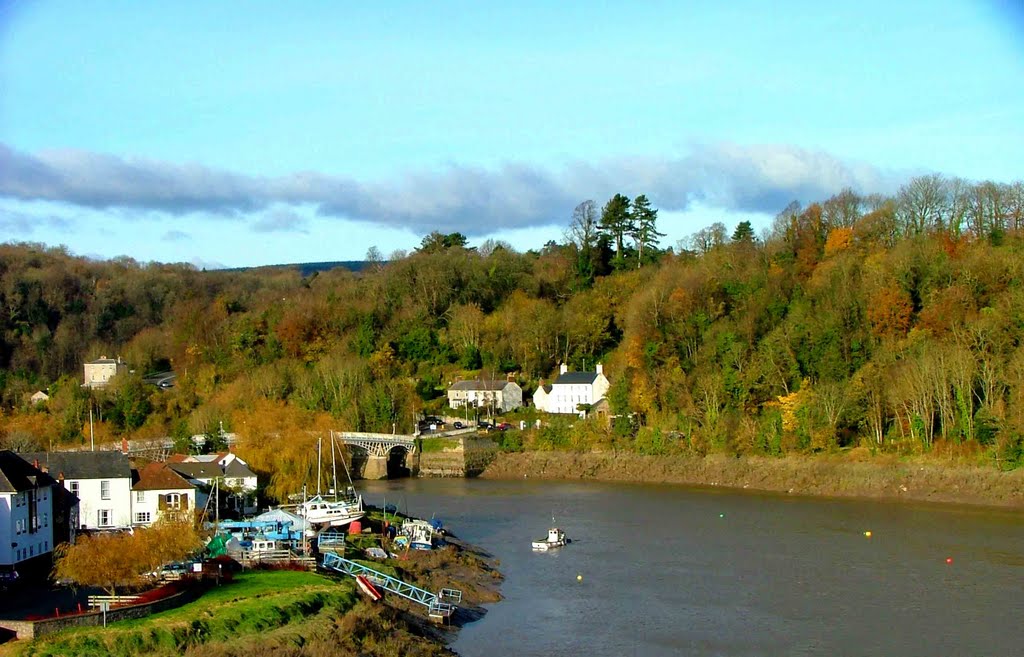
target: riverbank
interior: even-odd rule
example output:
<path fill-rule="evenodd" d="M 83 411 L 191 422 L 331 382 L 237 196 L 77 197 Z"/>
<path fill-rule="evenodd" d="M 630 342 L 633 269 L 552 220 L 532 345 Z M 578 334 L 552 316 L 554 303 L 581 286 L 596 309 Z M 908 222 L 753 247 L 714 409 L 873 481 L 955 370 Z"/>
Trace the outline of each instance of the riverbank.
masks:
<path fill-rule="evenodd" d="M 764 457 L 690 456 L 647 456 L 625 452 L 599 452 L 587 453 L 538 451 L 499 454 L 480 476 L 495 479 L 519 479 L 530 477 L 558 480 L 590 480 L 711 486 L 805 495 L 886 499 L 997 506 L 1024 509 L 1024 469 L 1006 472 L 979 466 L 938 463 L 922 457 L 909 458 L 861 453 L 832 456 L 768 458 Z"/>
<path fill-rule="evenodd" d="M 394 570 L 401 578 L 433 591 L 445 587 L 460 589 L 465 597 L 450 626 L 436 627 L 427 621 L 423 607 L 388 594 L 386 604 L 372 603 L 356 591 L 352 578 L 301 571 L 277 570 L 254 570 L 236 575 L 233 581 L 204 593 L 197 601 L 138 620 L 114 623 L 107 627 L 82 627 L 31 641 L 17 641 L 0 646 L 0 657 L 37 657 L 53 655 L 169 657 L 184 654 L 194 657 L 260 657 L 285 654 L 295 657 L 388 656 L 397 654 L 430 657 L 452 654 L 447 647 L 460 624 L 481 618 L 484 604 L 498 601 L 501 578 L 488 556 L 473 547 L 453 539 L 449 545 L 428 552 L 412 551 L 400 559 L 386 560 L 380 567 Z"/>

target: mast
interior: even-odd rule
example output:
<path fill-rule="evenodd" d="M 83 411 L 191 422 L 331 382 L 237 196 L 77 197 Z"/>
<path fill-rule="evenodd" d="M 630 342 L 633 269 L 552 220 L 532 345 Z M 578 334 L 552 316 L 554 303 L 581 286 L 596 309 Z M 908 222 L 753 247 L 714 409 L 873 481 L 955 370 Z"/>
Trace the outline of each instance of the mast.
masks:
<path fill-rule="evenodd" d="M 321 458 L 322 436 L 318 436 L 318 442 L 317 465 L 317 495 L 320 496 L 321 476 Z"/>
<path fill-rule="evenodd" d="M 333 429 L 330 433 L 332 460 L 333 486 L 334 494 L 334 501 L 337 502 L 337 493 L 338 487 L 336 466 L 335 447 L 335 442 L 333 434 Z"/>

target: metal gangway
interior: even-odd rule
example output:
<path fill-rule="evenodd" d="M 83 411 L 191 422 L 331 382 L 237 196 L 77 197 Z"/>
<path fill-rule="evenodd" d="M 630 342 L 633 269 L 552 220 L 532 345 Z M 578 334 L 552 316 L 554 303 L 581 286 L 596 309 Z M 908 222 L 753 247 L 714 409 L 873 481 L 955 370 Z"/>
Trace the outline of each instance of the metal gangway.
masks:
<path fill-rule="evenodd" d="M 323 555 L 323 567 L 352 576 L 364 575 L 375 584 L 386 590 L 428 607 L 428 617 L 435 620 L 444 621 L 451 617 L 462 597 L 461 591 L 444 587 L 439 593 L 433 593 L 371 568 L 344 558 L 334 553 L 328 552 Z"/>

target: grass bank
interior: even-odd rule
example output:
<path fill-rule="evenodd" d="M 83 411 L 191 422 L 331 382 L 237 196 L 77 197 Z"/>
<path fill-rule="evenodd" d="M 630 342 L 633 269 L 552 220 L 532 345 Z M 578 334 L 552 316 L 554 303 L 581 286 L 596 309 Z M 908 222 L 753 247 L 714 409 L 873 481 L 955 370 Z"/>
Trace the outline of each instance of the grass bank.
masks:
<path fill-rule="evenodd" d="M 809 495 L 895 499 L 1024 508 L 1024 468 L 1008 472 L 975 465 L 940 463 L 926 457 L 901 457 L 890 455 L 871 455 L 864 449 L 835 455 L 770 457 L 709 455 L 704 457 L 687 455 L 648 456 L 629 452 L 609 452 L 531 451 L 499 454 L 481 476 L 486 478 L 519 479 L 526 477 L 677 484 L 724 487 Z"/>
<path fill-rule="evenodd" d="M 234 582 L 208 591 L 203 597 L 182 607 L 138 620 L 119 622 L 104 628 L 80 628 L 30 642 L 17 642 L 1 647 L 0 655 L 13 657 L 90 656 L 158 657 L 180 655 L 211 657 L 282 655 L 321 657 L 344 655 L 447 655 L 442 644 L 419 634 L 394 608 L 362 602 L 348 578 L 338 580 L 307 572 L 279 571 L 252 571 L 237 575 Z"/>

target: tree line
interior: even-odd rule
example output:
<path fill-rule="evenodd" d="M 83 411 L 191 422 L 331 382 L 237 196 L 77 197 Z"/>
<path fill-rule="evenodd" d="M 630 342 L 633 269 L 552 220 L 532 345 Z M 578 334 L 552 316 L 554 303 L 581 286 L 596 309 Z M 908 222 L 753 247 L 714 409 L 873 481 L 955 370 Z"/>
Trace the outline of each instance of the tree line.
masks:
<path fill-rule="evenodd" d="M 1024 357 L 1023 186 L 925 176 L 911 181 L 892 196 L 866 196 L 847 190 L 807 207 L 792 203 L 758 236 L 750 224 L 708 226 L 670 248 L 661 248 L 656 211 L 644 195 L 580 203 L 568 218 L 564 240 L 522 253 L 492 240 L 473 248 L 461 233 L 427 235 L 418 249 L 384 258 L 377 249 L 361 273 L 333 269 L 304 276 L 288 269 L 200 272 L 189 266 L 138 263 L 129 259 L 95 262 L 31 243 L 0 245 L 0 438 L 7 444 L 80 444 L 88 439 L 89 409 L 99 440 L 215 432 L 221 424 L 247 438 L 259 469 L 286 457 L 295 459 L 294 477 L 301 476 L 300 454 L 313 451 L 308 432 L 325 427 L 352 430 L 410 430 L 419 412 L 441 410 L 447 385 L 458 378 L 514 376 L 528 395 L 563 362 L 578 370 L 602 360 L 613 385 L 609 398 L 616 420 L 610 429 L 586 423 L 538 438 L 554 446 L 607 444 L 649 453 L 808 453 L 852 448 L 958 453 L 1011 467 L 1024 460 Z M 101 391 L 80 388 L 82 361 L 121 354 L 135 370 Z M 175 389 L 159 390 L 143 381 L 147 373 L 171 369 L 179 375 Z M 48 403 L 31 405 L 27 397 L 40 388 L 51 394 Z"/>

